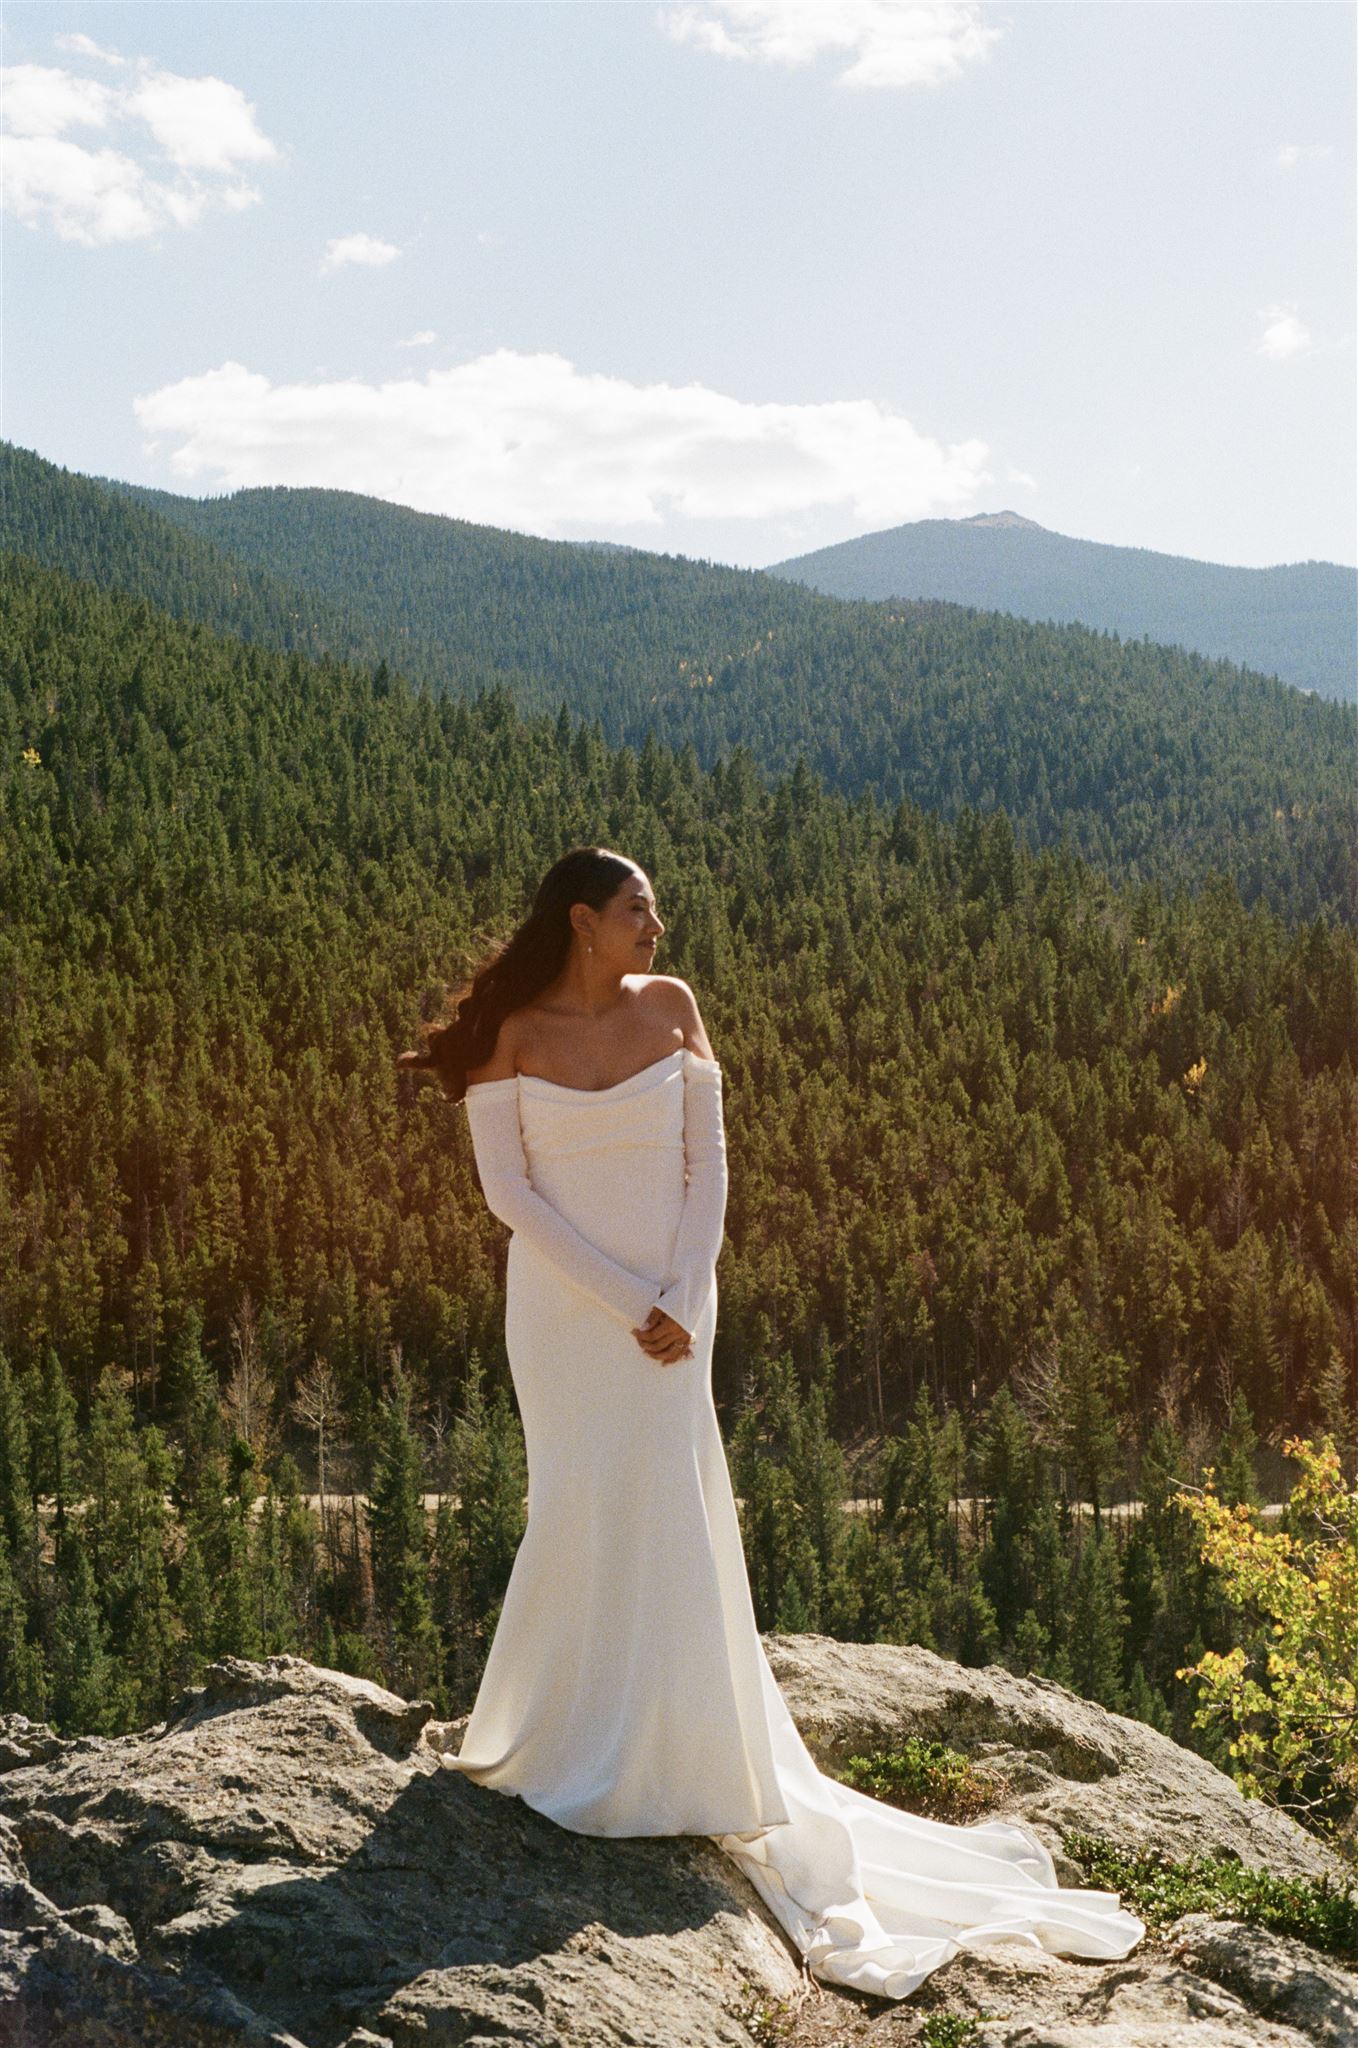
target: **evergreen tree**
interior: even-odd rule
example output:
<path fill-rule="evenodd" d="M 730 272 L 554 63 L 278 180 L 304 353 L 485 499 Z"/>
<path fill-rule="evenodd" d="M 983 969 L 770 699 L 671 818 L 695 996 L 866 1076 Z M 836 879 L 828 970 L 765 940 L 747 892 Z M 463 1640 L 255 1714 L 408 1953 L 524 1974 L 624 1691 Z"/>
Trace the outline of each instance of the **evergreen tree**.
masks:
<path fill-rule="evenodd" d="M 68 1385 L 55 1348 L 49 1345 L 43 1353 L 36 1395 L 36 1410 L 30 1435 L 34 1497 L 45 1496 L 51 1500 L 53 1525 L 58 1542 L 64 1537 L 78 1482 L 79 1448 L 76 1401 Z"/>
<path fill-rule="evenodd" d="M 480 1354 L 472 1353 L 463 1393 L 463 1408 L 453 1431 L 453 1464 L 459 1500 L 458 1520 L 465 1563 L 467 1604 L 482 1624 L 492 1629 L 525 1524 L 526 1461 L 521 1428 L 502 1387 L 488 1400 Z"/>
<path fill-rule="evenodd" d="M 1243 1389 L 1237 1388 L 1233 1394 L 1225 1428 L 1219 1441 L 1215 1462 L 1217 1495 L 1227 1505 L 1245 1504 L 1257 1507 L 1260 1499 L 1255 1473 L 1255 1455 L 1257 1440 L 1249 1405 Z"/>
<path fill-rule="evenodd" d="M 35 1722 L 49 1718 L 49 1691 L 46 1667 L 41 1645 L 28 1637 L 25 1602 L 11 1565 L 9 1550 L 4 1536 L 0 1532 L 0 1712 L 23 1714 Z"/>
<path fill-rule="evenodd" d="M 1008 1659 L 1011 1668 L 1021 1674 L 1047 1674 L 1048 1634 L 1034 1610 L 1030 1608 L 1025 1611 L 1014 1633 Z"/>
<path fill-rule="evenodd" d="M 1122 1645 L 1127 1613 L 1120 1589 L 1116 1545 L 1110 1535 L 1092 1530 L 1080 1544 L 1073 1577 L 1071 1626 L 1068 1651 L 1073 1687 L 1084 1696 L 1116 1710 L 1123 1709 L 1127 1697 L 1122 1675 Z"/>
<path fill-rule="evenodd" d="M 80 1527 L 72 1520 L 58 1541 L 55 1564 L 50 1649 L 51 1716 L 60 1733 L 113 1733 L 127 1725 L 133 1700 L 120 1682 L 114 1658 L 109 1653 L 106 1627 L 99 1608 L 94 1577 Z"/>
<path fill-rule="evenodd" d="M 32 1545 L 35 1527 L 30 1496 L 30 1457 L 29 1432 L 23 1405 L 23 1390 L 11 1369 L 7 1355 L 0 1346 L 0 1537 L 12 1558 L 27 1559 Z"/>

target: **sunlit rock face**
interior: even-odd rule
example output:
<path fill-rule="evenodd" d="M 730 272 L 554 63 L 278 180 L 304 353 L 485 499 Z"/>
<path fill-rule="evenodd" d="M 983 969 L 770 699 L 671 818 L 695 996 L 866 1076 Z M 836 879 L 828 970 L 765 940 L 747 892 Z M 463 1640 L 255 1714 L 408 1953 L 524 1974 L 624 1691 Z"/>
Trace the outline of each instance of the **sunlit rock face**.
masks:
<path fill-rule="evenodd" d="M 1196 1916 L 1116 1965 L 1079 1963 L 1016 1947 L 960 1955 L 898 2007 L 809 1986 L 784 1937 L 728 1858 L 702 1838 L 609 1840 L 570 1834 L 513 1799 L 444 1767 L 461 1729 L 368 1682 L 278 1656 L 259 1663 L 225 1659 L 155 1727 L 131 1736 L 64 1740 L 18 1716 L 0 1717 L 0 2041 L 7 2048 L 384 2048 L 472 2048 L 508 2041 L 529 2048 L 819 2048 L 870 2040 L 879 2048 L 916 2039 L 926 2011 L 993 2015 L 972 2038 L 978 2048 L 1293 2048 L 1304 2041 L 1345 2048 L 1358 2039 L 1358 1978 L 1293 1941 Z M 915 1648 L 768 1636 L 765 1647 L 803 1734 L 824 1765 L 909 1734 L 946 1740 L 1006 1778 L 1003 1815 L 1024 1819 L 1060 1854 L 1060 1829 L 1078 1826 L 1133 1849 L 1153 1842 L 1175 1854 L 1230 1853 L 1278 1872 L 1319 1875 L 1332 1866 L 1327 1851 L 1282 1817 L 1241 1799 L 1229 1779 L 1156 1733 L 1044 1683 L 958 1666 Z"/>

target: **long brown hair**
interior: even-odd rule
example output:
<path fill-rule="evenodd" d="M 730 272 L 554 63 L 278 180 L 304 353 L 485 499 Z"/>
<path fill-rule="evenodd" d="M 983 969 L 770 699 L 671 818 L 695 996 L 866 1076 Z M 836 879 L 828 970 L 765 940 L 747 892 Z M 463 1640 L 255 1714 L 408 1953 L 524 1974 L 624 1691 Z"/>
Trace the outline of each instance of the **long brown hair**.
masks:
<path fill-rule="evenodd" d="M 504 1017 L 528 1003 L 557 977 L 565 965 L 572 938 L 570 905 L 581 901 L 600 911 L 626 879 L 639 871 L 636 862 L 598 846 L 576 846 L 559 858 L 541 880 L 529 915 L 479 968 L 453 1001 L 451 1022 L 432 1028 L 423 1055 L 402 1055 L 402 1066 L 433 1069 L 449 1101 L 463 1100 L 469 1072 L 491 1059 Z"/>

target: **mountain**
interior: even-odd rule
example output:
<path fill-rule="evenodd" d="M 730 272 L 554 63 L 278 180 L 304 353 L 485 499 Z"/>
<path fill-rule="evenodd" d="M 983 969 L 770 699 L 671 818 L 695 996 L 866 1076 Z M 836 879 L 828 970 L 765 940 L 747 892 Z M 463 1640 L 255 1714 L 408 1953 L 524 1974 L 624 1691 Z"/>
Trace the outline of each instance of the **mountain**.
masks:
<path fill-rule="evenodd" d="M 159 610 L 277 648 L 360 655 L 367 651 L 363 631 L 338 608 L 318 605 L 266 569 L 250 564 L 109 482 L 84 477 L 10 444 L 0 443 L 0 554 L 22 556 L 99 587 L 146 599 Z"/>
<path fill-rule="evenodd" d="M 1081 623 L 1132 639 L 1143 638 L 1226 659 L 1328 697 L 1358 698 L 1358 571 L 1332 562 L 1310 561 L 1259 569 L 1227 566 L 1144 549 L 1111 545 L 1063 536 L 1009 510 L 965 519 L 937 519 L 914 522 L 789 559 L 768 571 L 841 599 L 941 599 L 1038 620 Z"/>
<path fill-rule="evenodd" d="M 1003 808 L 1029 844 L 1067 843 L 1112 874 L 1197 886 L 1215 869 L 1231 874 L 1248 902 L 1264 899 L 1288 917 L 1354 913 L 1354 712 L 1226 663 L 1073 625 L 1050 626 L 942 602 L 845 604 L 770 575 L 676 558 L 537 540 L 336 491 L 275 488 L 201 500 L 70 475 L 24 450 L 0 450 L 0 548 L 262 645 L 389 669 L 463 701 L 501 685 L 524 712 L 568 710 L 599 725 L 608 743 L 640 750 L 654 737 L 710 766 L 743 746 L 761 775 L 790 774 L 798 761 L 843 795 L 909 802 L 947 817 Z"/>

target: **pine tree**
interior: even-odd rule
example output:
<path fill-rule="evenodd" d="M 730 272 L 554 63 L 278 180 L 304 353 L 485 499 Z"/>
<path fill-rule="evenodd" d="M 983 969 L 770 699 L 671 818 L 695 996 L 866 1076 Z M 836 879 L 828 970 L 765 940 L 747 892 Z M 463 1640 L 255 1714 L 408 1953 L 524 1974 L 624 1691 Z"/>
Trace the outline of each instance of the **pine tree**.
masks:
<path fill-rule="evenodd" d="M 69 1388 L 56 1350 L 49 1345 L 44 1351 L 36 1395 L 37 1405 L 30 1436 L 35 1493 L 50 1497 L 53 1507 L 53 1525 L 58 1541 L 64 1536 L 78 1482 L 79 1448 L 76 1399 Z"/>
<path fill-rule="evenodd" d="M 45 1720 L 49 1712 L 49 1691 L 45 1661 L 40 1643 L 28 1639 L 25 1603 L 11 1566 L 8 1545 L 0 1532 L 0 1712 L 23 1714 L 35 1721 Z"/>
<path fill-rule="evenodd" d="M 30 1453 L 29 1431 L 24 1411 L 23 1388 L 12 1371 L 5 1350 L 0 1346 L 0 1536 L 12 1559 L 28 1559 L 34 1539 L 35 1525 L 29 1492 Z"/>
<path fill-rule="evenodd" d="M 177 1606 L 182 1624 L 182 1632 L 173 1669 L 175 1685 L 186 1686 L 195 1682 L 204 1666 L 214 1655 L 217 1636 L 215 1609 L 210 1580 L 196 1534 L 191 1528 L 187 1533 L 178 1573 Z"/>
<path fill-rule="evenodd" d="M 420 1446 L 410 1423 L 410 1386 L 398 1360 L 394 1363 L 391 1393 L 382 1405 L 377 1457 L 369 1505 L 374 1587 L 387 1647 L 389 1682 L 407 1694 L 441 1693 L 442 1641 L 430 1607 Z"/>
<path fill-rule="evenodd" d="M 1121 1590 L 1126 1613 L 1123 1667 L 1130 1683 L 1132 1667 L 1139 1667 L 1146 1652 L 1157 1617 L 1163 1612 L 1165 1604 L 1164 1575 L 1156 1549 L 1147 1530 L 1144 1515 L 1132 1528 L 1123 1547 L 1120 1566 Z"/>
<path fill-rule="evenodd" d="M 1007 1660 L 1011 1668 L 1020 1674 L 1042 1674 L 1046 1672 L 1048 1649 L 1048 1635 L 1035 1611 L 1030 1608 L 1025 1611 L 1014 1633 L 1012 1644 Z"/>
<path fill-rule="evenodd" d="M 423 1572 L 425 1541 L 421 1451 L 410 1420 L 411 1388 L 401 1365 L 395 1363 L 389 1396 L 382 1401 L 374 1471 L 369 1492 L 368 1519 L 374 1590 L 379 1613 L 388 1619 L 392 1616 L 409 1572 Z"/>
<path fill-rule="evenodd" d="M 114 1734 L 130 1724 L 134 1702 L 119 1680 L 116 1664 L 109 1652 L 106 1627 L 99 1608 L 93 1572 L 79 1526 L 72 1520 L 59 1540 L 55 1562 L 50 1661 L 51 1717 L 59 1731 L 66 1734 Z"/>
<path fill-rule="evenodd" d="M 1121 1463 L 1116 1404 L 1126 1378 L 1123 1359 L 1099 1345 L 1081 1317 L 1073 1317 L 1060 1338 L 1058 1356 L 1060 1403 L 1058 1426 L 1060 1454 L 1075 1476 L 1081 1498 L 1091 1503 L 1096 1528 L 1100 1528 L 1108 1481 Z"/>
<path fill-rule="evenodd" d="M 526 1457 L 521 1427 L 506 1387 L 496 1387 L 485 1418 L 487 1454 L 480 1498 L 472 1501 L 468 1518 L 468 1550 L 477 1598 L 499 1607 L 525 1527 Z"/>
<path fill-rule="evenodd" d="M 950 1634 L 953 1655 L 964 1665 L 976 1667 L 994 1662 L 999 1654 L 1001 1638 L 994 1609 L 985 1592 L 975 1552 L 968 1550 L 963 1553 L 955 1584 Z"/>
<path fill-rule="evenodd" d="M 1090 1531 L 1082 1541 L 1076 1563 L 1072 1591 L 1072 1614 L 1068 1651 L 1074 1688 L 1084 1696 L 1119 1711 L 1124 1705 L 1126 1696 L 1122 1675 L 1122 1653 L 1126 1614 L 1120 1588 L 1115 1542 L 1109 1534 Z"/>
<path fill-rule="evenodd" d="M 1124 1710 L 1129 1715 L 1166 1734 L 1170 1732 L 1170 1716 L 1161 1697 L 1149 1683 L 1142 1663 L 1138 1659 L 1133 1667 Z"/>
<path fill-rule="evenodd" d="M 1002 1642 L 1014 1639 L 1021 1615 L 1031 1605 L 1032 1591 L 1021 1539 L 1030 1526 L 1039 1496 L 1040 1482 L 1039 1455 L 1031 1427 L 1007 1386 L 1000 1388 L 988 1410 L 978 1440 L 978 1475 L 988 1510 L 988 1531 L 981 1558 L 981 1578 Z"/>
<path fill-rule="evenodd" d="M 1226 1425 L 1218 1444 L 1216 1456 L 1216 1490 L 1219 1498 L 1227 1505 L 1244 1504 L 1256 1507 L 1261 1502 L 1256 1478 L 1255 1455 L 1258 1441 L 1248 1400 L 1242 1388 L 1237 1388 L 1232 1396 Z"/>
<path fill-rule="evenodd" d="M 170 1351 L 168 1374 L 168 1404 L 178 1432 L 181 1460 L 175 1491 L 176 1504 L 181 1507 L 194 1495 L 202 1469 L 209 1460 L 225 1455 L 228 1437 L 222 1417 L 217 1377 L 202 1351 L 203 1316 L 193 1303 L 185 1310 L 182 1327 Z"/>
<path fill-rule="evenodd" d="M 464 1388 L 463 1411 L 454 1423 L 452 1459 L 458 1494 L 458 1520 L 463 1546 L 467 1608 L 479 1623 L 494 1623 L 525 1523 L 526 1460 L 521 1429 L 503 1387 L 488 1401 L 480 1357 L 473 1351 Z"/>

